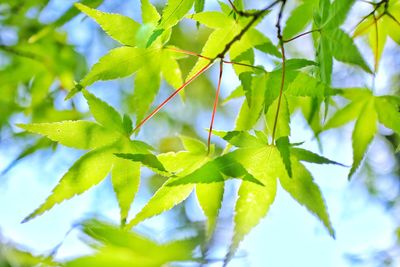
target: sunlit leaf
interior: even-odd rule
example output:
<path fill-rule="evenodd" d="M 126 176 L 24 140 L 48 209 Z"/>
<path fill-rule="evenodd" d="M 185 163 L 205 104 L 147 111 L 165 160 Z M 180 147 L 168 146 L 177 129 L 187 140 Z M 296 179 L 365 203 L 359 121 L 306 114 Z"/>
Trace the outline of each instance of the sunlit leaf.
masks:
<path fill-rule="evenodd" d="M 149 50 L 145 50 L 140 48 L 130 47 L 120 47 L 111 50 L 105 55 L 99 59 L 99 61 L 93 66 L 89 72 L 79 83 L 83 87 L 89 86 L 95 82 L 101 80 L 110 80 L 124 77 L 128 76 L 132 74 L 142 67 L 143 62 L 145 62 L 148 55 L 155 51 L 151 49 Z"/>
<path fill-rule="evenodd" d="M 43 204 L 22 221 L 26 222 L 52 208 L 53 206 L 84 192 L 104 179 L 105 177 L 111 169 L 113 156 L 109 153 L 113 149 L 110 147 L 101 147 L 85 154 L 81 158 L 77 160 L 61 179 L 57 186 L 53 189 L 52 193 Z"/>
<path fill-rule="evenodd" d="M 296 160 L 293 160 L 292 163 L 293 176 L 294 177 L 290 178 L 286 175 L 281 173 L 279 181 L 282 186 L 299 204 L 303 205 L 312 213 L 319 218 L 327 229 L 331 236 L 334 237 L 335 235 L 333 228 L 331 224 L 325 203 L 320 190 L 318 186 L 314 182 L 312 177 L 308 170 L 300 163 Z"/>
<path fill-rule="evenodd" d="M 372 100 L 367 101 L 362 109 L 358 118 L 356 122 L 352 137 L 353 149 L 353 164 L 349 174 L 349 178 L 353 175 L 359 166 L 366 152 L 368 147 L 376 133 L 377 129 L 377 115 L 374 104 L 374 99 L 370 99 Z"/>
<path fill-rule="evenodd" d="M 97 122 L 98 122 L 107 128 L 113 129 L 117 131 L 125 132 L 120 114 L 112 107 L 86 90 L 83 90 L 84 97 L 85 97 L 88 103 L 90 111 L 93 115 Z"/>
<path fill-rule="evenodd" d="M 90 8 L 80 3 L 76 3 L 75 6 L 80 10 L 93 19 L 97 22 L 108 35 L 117 41 L 124 45 L 136 46 L 135 45 L 136 34 L 139 28 L 140 24 L 128 17 L 119 14 L 115 14 L 103 12 L 95 9 Z"/>
<path fill-rule="evenodd" d="M 113 131 L 103 127 L 94 122 L 84 121 L 62 121 L 64 122 L 46 123 L 24 124 L 18 124 L 17 126 L 27 131 L 45 136 L 53 141 L 58 142 L 63 145 L 70 147 L 82 149 L 88 149 L 106 145 L 115 141 L 120 136 Z"/>
<path fill-rule="evenodd" d="M 120 209 L 120 215 L 122 224 L 124 224 L 129 213 L 130 207 L 139 188 L 140 178 L 140 163 L 131 162 L 118 158 L 114 158 L 113 161 L 112 173 L 111 174 L 113 187 L 116 194 Z"/>

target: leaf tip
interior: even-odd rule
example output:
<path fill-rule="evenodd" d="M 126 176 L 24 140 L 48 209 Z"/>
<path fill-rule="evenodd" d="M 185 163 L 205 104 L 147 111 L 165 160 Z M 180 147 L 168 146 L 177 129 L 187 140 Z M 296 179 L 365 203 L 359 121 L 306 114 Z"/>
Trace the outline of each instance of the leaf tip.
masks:
<path fill-rule="evenodd" d="M 31 214 L 24 218 L 24 219 L 19 223 L 24 224 L 28 222 L 34 218 L 35 216 L 36 218 L 36 214 L 35 213 L 31 213 Z"/>

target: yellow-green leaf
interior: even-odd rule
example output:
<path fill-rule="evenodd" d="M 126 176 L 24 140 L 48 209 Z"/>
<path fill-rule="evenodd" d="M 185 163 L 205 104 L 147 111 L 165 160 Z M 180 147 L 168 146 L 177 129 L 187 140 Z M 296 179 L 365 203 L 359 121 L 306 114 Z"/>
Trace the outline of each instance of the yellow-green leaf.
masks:
<path fill-rule="evenodd" d="M 87 153 L 77 160 L 61 179 L 50 195 L 43 204 L 22 221 L 26 222 L 40 215 L 53 207 L 53 206 L 84 192 L 104 179 L 110 170 L 112 165 L 113 156 L 111 147 L 101 147 Z"/>
<path fill-rule="evenodd" d="M 157 50 L 153 49 L 145 50 L 146 49 L 131 47 L 120 47 L 111 50 L 105 55 L 99 59 L 99 61 L 93 66 L 89 72 L 80 82 L 80 86 L 85 87 L 90 85 L 97 81 L 102 80 L 110 80 L 125 77 L 130 75 L 137 71 L 143 64 L 146 60 L 147 56 Z"/>
<path fill-rule="evenodd" d="M 373 139 L 377 131 L 377 114 L 375 110 L 374 99 L 372 98 L 368 101 L 367 101 L 362 109 L 356 122 L 352 137 L 353 151 L 353 162 L 352 167 L 349 174 L 349 179 L 355 173 L 359 166 L 367 151 L 369 145 Z"/>
<path fill-rule="evenodd" d="M 149 23 L 156 24 L 159 20 L 161 17 L 158 12 L 156 8 L 153 6 L 149 0 L 141 0 L 141 4 L 142 16 L 143 23 Z"/>
<path fill-rule="evenodd" d="M 396 133 L 400 135 L 400 112 L 399 108 L 400 106 L 400 102 L 397 102 L 393 101 L 390 97 L 384 96 L 380 96 L 382 97 L 376 97 L 375 99 L 375 103 L 376 109 L 380 123 L 396 132 Z"/>
<path fill-rule="evenodd" d="M 189 15 L 187 17 L 196 21 L 208 27 L 213 29 L 220 28 L 229 27 L 229 26 L 234 24 L 235 23 L 233 19 L 229 17 L 225 14 L 221 12 L 213 11 L 204 11 L 206 12 L 202 12 Z"/>
<path fill-rule="evenodd" d="M 130 207 L 139 188 L 140 180 L 140 163 L 130 161 L 115 157 L 113 160 L 112 175 L 112 183 L 114 191 L 115 191 L 120 209 L 120 213 L 121 225 L 125 224 L 130 208 Z"/>
<path fill-rule="evenodd" d="M 162 74 L 164 78 L 170 85 L 176 89 L 183 85 L 182 73 L 180 67 L 176 59 L 173 57 L 173 53 L 165 49 L 164 49 L 162 53 L 161 64 L 161 68 Z"/>
<path fill-rule="evenodd" d="M 19 127 L 30 132 L 43 135 L 52 140 L 66 146 L 81 149 L 88 149 L 103 146 L 111 143 L 117 140 L 120 136 L 116 133 L 93 122 L 85 121 L 61 121 L 63 122 L 45 123 L 21 124 L 16 125 Z"/>
<path fill-rule="evenodd" d="M 249 233 L 252 228 L 256 226 L 267 213 L 275 198 L 277 186 L 276 180 L 277 176 L 276 174 L 279 168 L 282 169 L 284 168 L 280 159 L 279 153 L 274 146 L 266 146 L 262 148 L 241 149 L 236 151 L 237 158 L 240 162 L 247 170 L 251 174 L 262 182 L 265 186 L 260 186 L 250 182 L 244 181 L 242 183 L 239 190 L 239 197 L 236 204 L 234 222 L 235 223 L 233 240 L 230 251 L 232 257 L 245 235 Z"/>
<path fill-rule="evenodd" d="M 220 208 L 221 208 L 224 191 L 224 185 L 223 181 L 218 183 L 208 184 L 196 184 L 196 195 L 200 205 L 207 219 L 206 229 L 208 239 L 211 238 L 217 223 L 218 215 Z"/>
<path fill-rule="evenodd" d="M 315 184 L 311 175 L 307 169 L 298 161 L 294 158 L 292 158 L 292 163 L 293 177 L 291 178 L 287 176 L 285 172 L 280 171 L 279 177 L 280 179 L 280 183 L 285 190 L 300 204 L 303 205 L 321 221 L 327 229 L 331 236 L 334 237 L 335 235 L 334 230 L 331 224 L 325 203 L 320 190 L 317 184 Z"/>
<path fill-rule="evenodd" d="M 162 28 L 167 29 L 172 27 L 176 25 L 187 13 L 192 7 L 194 2 L 194 0 L 168 0 L 163 12 L 159 26 L 159 28 Z"/>
<path fill-rule="evenodd" d="M 107 128 L 124 133 L 124 128 L 120 114 L 112 107 L 86 90 L 83 90 L 84 97 L 85 97 L 88 103 L 90 111 L 95 119 L 102 125 Z"/>
<path fill-rule="evenodd" d="M 114 39 L 124 45 L 135 46 L 135 42 L 136 34 L 139 28 L 140 24 L 128 17 L 119 14 L 115 14 L 103 12 L 95 9 L 90 8 L 80 3 L 76 3 L 75 6 L 84 13 L 96 21 L 107 34 Z"/>
<path fill-rule="evenodd" d="M 168 179 L 157 191 L 149 201 L 129 223 L 126 227 L 131 228 L 140 222 L 169 210 L 186 199 L 193 190 L 196 185 L 187 185 L 173 186 L 175 187 L 168 186 L 169 181 Z M 193 154 L 189 152 L 183 151 L 176 153 L 168 153 L 159 155 L 158 158 L 162 164 L 169 173 L 174 173 L 178 176 L 185 175 L 192 172 L 206 163 L 210 159 L 205 155 Z"/>

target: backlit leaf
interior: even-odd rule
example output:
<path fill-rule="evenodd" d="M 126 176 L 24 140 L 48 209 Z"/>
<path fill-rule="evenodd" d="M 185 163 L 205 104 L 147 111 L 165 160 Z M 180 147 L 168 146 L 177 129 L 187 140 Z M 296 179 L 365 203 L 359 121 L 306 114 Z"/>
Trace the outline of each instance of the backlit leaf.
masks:
<path fill-rule="evenodd" d="M 123 129 L 122 119 L 119 113 L 112 107 L 86 90 L 83 90 L 84 97 L 85 97 L 88 103 L 90 111 L 96 120 L 98 122 L 105 127 L 124 133 L 124 127 Z"/>
<path fill-rule="evenodd" d="M 283 173 L 281 173 L 279 177 L 280 183 L 285 190 L 300 204 L 305 206 L 309 211 L 319 218 L 324 225 L 327 229 L 331 236 L 334 237 L 335 235 L 333 228 L 331 224 L 325 203 L 320 190 L 318 186 L 314 182 L 312 177 L 308 170 L 299 162 L 296 160 L 292 160 L 293 177 L 289 178 L 288 176 Z"/>
<path fill-rule="evenodd" d="M 356 122 L 352 137 L 353 151 L 353 163 L 349 175 L 349 179 L 355 173 L 359 166 L 364 156 L 367 151 L 368 147 L 377 131 L 377 115 L 374 104 L 374 99 L 370 99 L 372 100 L 367 101 L 362 109 L 358 118 Z"/>
<path fill-rule="evenodd" d="M 94 65 L 86 76 L 81 80 L 79 84 L 83 87 L 89 86 L 95 82 L 101 80 L 110 80 L 125 77 L 131 75 L 139 69 L 146 60 L 146 57 L 150 54 L 155 51 L 151 49 L 146 51 L 146 50 L 140 48 L 130 47 L 120 47 L 111 50 L 105 55 L 99 59 L 99 61 Z"/>
<path fill-rule="evenodd" d="M 117 41 L 124 45 L 135 46 L 136 34 L 139 28 L 140 24 L 128 17 L 119 14 L 115 14 L 103 12 L 95 9 L 90 8 L 80 3 L 76 3 L 75 6 L 80 10 L 90 17 L 95 20 L 108 35 Z"/>
<path fill-rule="evenodd" d="M 113 161 L 112 173 L 111 174 L 113 187 L 116 194 L 120 209 L 120 213 L 121 223 L 125 225 L 126 218 L 127 218 L 130 207 L 139 188 L 140 178 L 140 165 L 141 164 L 118 158 L 114 158 Z"/>
<path fill-rule="evenodd" d="M 102 147 L 89 152 L 76 161 L 63 177 L 43 204 L 22 221 L 26 222 L 52 208 L 53 206 L 84 192 L 95 185 L 102 181 L 111 169 L 113 156 L 110 152 L 112 151 L 111 147 Z"/>
<path fill-rule="evenodd" d="M 48 123 L 18 124 L 17 126 L 29 132 L 40 134 L 54 141 L 66 146 L 81 149 L 88 149 L 106 145 L 115 141 L 120 136 L 112 131 L 101 126 L 96 123 L 87 121 L 64 121 L 62 122 Z"/>
<path fill-rule="evenodd" d="M 277 186 L 276 177 L 277 168 L 284 168 L 277 150 L 271 146 L 266 146 L 262 148 L 243 149 L 236 152 L 240 162 L 246 169 L 250 173 L 264 184 L 264 186 L 260 186 L 250 182 L 243 181 L 239 189 L 238 198 L 236 203 L 234 220 L 235 226 L 233 239 L 230 251 L 231 256 L 232 256 L 245 236 L 249 233 L 252 228 L 256 226 L 259 222 L 267 213 L 275 198 Z"/>
<path fill-rule="evenodd" d="M 223 181 L 218 183 L 208 184 L 196 184 L 196 195 L 200 205 L 207 219 L 207 225 L 206 229 L 208 238 L 211 238 L 215 228 L 217 222 L 219 210 L 220 210 L 222 203 L 224 191 L 224 185 Z"/>

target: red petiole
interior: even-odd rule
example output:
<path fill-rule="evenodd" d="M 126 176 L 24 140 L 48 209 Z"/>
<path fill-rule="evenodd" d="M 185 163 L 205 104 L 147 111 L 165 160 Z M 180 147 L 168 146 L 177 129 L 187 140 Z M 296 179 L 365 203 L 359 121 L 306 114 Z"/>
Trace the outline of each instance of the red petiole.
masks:
<path fill-rule="evenodd" d="M 204 59 L 209 60 L 209 63 L 201 69 L 192 77 L 188 80 L 180 87 L 177 89 L 166 99 L 158 106 L 133 129 L 132 134 L 137 130 L 151 118 L 164 106 L 183 89 L 211 66 L 215 60 L 215 59 L 208 57 L 202 55 L 197 53 L 176 48 L 172 47 L 168 47 L 169 50 L 180 53 L 198 57 Z M 219 77 L 217 89 L 216 96 L 214 103 L 212 115 L 210 125 L 208 137 L 208 153 L 210 150 L 211 140 L 211 136 L 217 108 L 220 91 L 223 71 L 223 65 L 224 63 L 228 64 L 232 64 L 254 68 L 264 70 L 263 68 L 243 63 L 227 61 L 220 57 L 220 64 Z"/>
<path fill-rule="evenodd" d="M 200 75 L 208 69 L 212 64 L 211 62 L 210 62 L 200 70 L 192 77 L 188 80 L 180 87 L 176 90 L 165 100 L 155 109 L 134 128 L 132 132 L 133 133 L 138 129 L 146 122 L 152 117 L 166 104 L 176 95 L 183 89 Z"/>
<path fill-rule="evenodd" d="M 220 63 L 219 76 L 217 89 L 216 93 L 216 97 L 214 103 L 212 115 L 210 125 L 208 137 L 208 152 L 210 152 L 211 138 L 211 137 L 213 126 L 214 121 L 217 108 L 220 90 L 222 78 L 223 70 L 223 61 L 221 58 Z"/>

